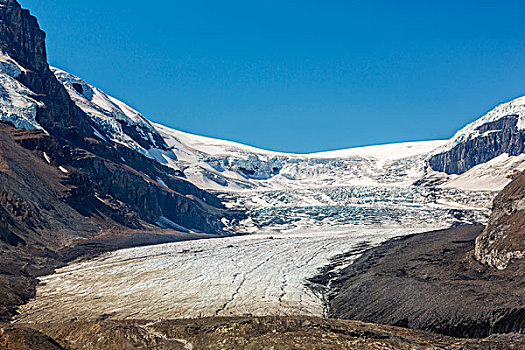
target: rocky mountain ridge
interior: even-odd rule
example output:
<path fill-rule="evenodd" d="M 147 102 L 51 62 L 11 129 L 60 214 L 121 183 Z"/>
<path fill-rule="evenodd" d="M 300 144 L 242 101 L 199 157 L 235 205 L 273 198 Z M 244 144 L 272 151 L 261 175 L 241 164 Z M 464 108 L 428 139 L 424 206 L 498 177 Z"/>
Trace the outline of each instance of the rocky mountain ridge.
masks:
<path fill-rule="evenodd" d="M 118 180 L 100 183 L 96 191 L 99 196 L 110 196 L 111 200 L 118 201 L 144 220 L 154 225 L 162 216 L 181 226 L 206 232 L 221 232 L 223 225 L 219 217 L 214 223 L 210 212 L 224 209 L 217 198 L 185 181 L 182 173 L 158 163 L 138 152 L 138 147 L 127 147 L 118 142 L 109 142 L 99 139 L 101 123 L 94 123 L 88 115 L 75 104 L 64 87 L 57 79 L 46 62 L 45 35 L 40 29 L 36 20 L 14 0 L 4 0 L 0 9 L 0 15 L 2 30 L 0 34 L 0 47 L 3 57 L 2 76 L 14 83 L 22 84 L 28 91 L 28 96 L 19 96 L 18 92 L 7 88 L 3 95 L 8 100 L 15 98 L 25 98 L 37 101 L 34 120 L 38 124 L 32 128 L 39 128 L 51 137 L 36 137 L 31 140 L 25 139 L 20 144 L 28 149 L 43 152 L 52 157 L 54 165 L 81 169 L 80 173 L 70 174 L 70 178 L 74 177 L 86 179 L 119 177 Z M 134 129 L 136 134 L 132 133 L 125 117 L 125 113 L 121 111 L 121 127 L 128 131 L 130 143 L 139 144 L 144 142 L 142 130 Z M 7 113 L 3 111 L 0 119 L 19 127 L 25 126 L 17 120 L 17 115 Z M 140 191 L 153 188 L 159 193 L 150 197 L 142 195 L 144 203 L 137 202 L 137 194 L 133 194 L 134 190 Z M 162 139 L 153 137 L 150 141 L 156 148 L 161 149 L 166 147 Z M 119 175 L 110 171 L 102 172 L 102 163 L 113 170 L 119 169 Z M 190 215 L 178 213 L 176 208 L 195 211 Z M 209 218 L 205 220 L 189 222 L 189 217 L 194 217 Z M 74 159 L 79 152 L 85 155 Z M 150 207 L 155 212 L 146 213 Z M 128 190 L 118 190 L 119 186 Z"/>
<path fill-rule="evenodd" d="M 517 156 L 525 152 L 525 97 L 520 97 L 509 102 L 499 105 L 484 116 L 458 131 L 450 141 L 433 152 L 429 162 L 432 169 L 450 174 L 461 174 L 502 154 L 507 154 L 511 156 Z"/>
<path fill-rule="evenodd" d="M 476 242 L 475 255 L 477 259 L 483 263 L 495 268 L 502 270 L 506 269 L 512 261 L 525 258 L 525 172 L 516 175 L 514 180 L 502 190 L 494 200 L 493 205 L 492 213 L 487 226 L 481 235 L 477 237 Z"/>
<path fill-rule="evenodd" d="M 0 254 L 2 258 L 0 269 L 0 319 L 6 319 L 13 314 L 15 305 L 26 301 L 34 292 L 36 276 L 49 273 L 56 267 L 76 257 L 127 246 L 206 237 L 202 232 L 213 234 L 226 234 L 224 221 L 230 223 L 242 217 L 242 213 L 226 209 L 216 196 L 197 187 L 186 180 L 181 172 L 168 167 L 121 143 L 102 140 L 96 136 L 102 132 L 86 113 L 76 105 L 47 64 L 44 32 L 39 28 L 37 20 L 14 0 L 0 0 L 0 236 Z M 165 147 L 160 140 L 152 140 L 157 148 Z M 129 133 L 137 140 L 141 135 Z"/>
<path fill-rule="evenodd" d="M 56 68 L 49 69 L 45 60 L 45 47 L 40 43 L 25 48 L 22 44 L 15 50 L 8 44 L 3 52 L 4 72 L 17 70 L 15 82 L 23 84 L 18 88 L 36 92 L 26 97 L 24 107 L 3 104 L 4 113 L 0 118 L 23 128 L 41 128 L 56 136 L 63 133 L 59 123 L 53 122 L 54 115 L 64 115 L 64 125 L 78 125 L 79 137 L 67 133 L 67 139 L 90 149 L 94 153 L 107 157 L 109 153 L 115 153 L 113 159 L 117 163 L 121 161 L 118 153 L 125 152 L 124 148 L 136 151 L 145 157 L 173 170 L 199 187 L 220 191 L 273 190 L 349 185 L 383 184 L 401 186 L 424 183 L 439 186 L 462 188 L 473 178 L 481 179 L 468 189 L 499 190 L 507 183 L 506 176 L 514 169 L 525 170 L 525 162 L 520 156 L 524 150 L 525 141 L 523 132 L 525 98 L 519 98 L 496 107 L 484 116 L 457 132 L 451 140 L 376 146 L 302 155 L 267 151 L 231 142 L 188 134 L 156 124 L 125 104 L 73 75 Z M 12 36 L 4 35 L 4 42 L 11 40 L 43 40 L 43 33 L 34 28 L 36 21 L 27 20 L 27 25 L 18 24 L 11 30 Z M 24 13 L 15 2 L 6 0 L 4 7 L 6 22 L 18 19 L 17 11 Z M 49 86 L 51 93 L 47 95 L 40 94 L 38 89 L 42 84 L 27 78 L 38 68 L 46 73 L 37 75 Z M 56 106 L 67 105 L 68 111 L 52 109 Z M 22 57 L 19 62 L 13 59 L 14 55 Z M 31 64 L 29 57 L 40 62 Z M 488 162 L 492 162 L 490 168 L 483 168 Z M 119 152 L 108 152 L 115 147 Z M 509 158 L 500 160 L 501 155 Z"/>

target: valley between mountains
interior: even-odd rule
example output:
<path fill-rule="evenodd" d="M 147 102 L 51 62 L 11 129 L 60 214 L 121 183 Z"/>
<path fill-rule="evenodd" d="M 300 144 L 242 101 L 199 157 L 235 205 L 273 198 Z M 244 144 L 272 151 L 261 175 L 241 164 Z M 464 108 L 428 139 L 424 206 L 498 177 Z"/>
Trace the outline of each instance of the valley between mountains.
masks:
<path fill-rule="evenodd" d="M 508 349 L 525 349 L 525 309 L 523 294 L 525 191 L 525 96 L 500 105 L 458 131 L 451 139 L 370 146 L 310 154 L 296 154 L 267 151 L 229 141 L 194 135 L 162 126 L 78 77 L 47 64 L 44 34 L 35 18 L 14 0 L 0 0 L 0 319 L 0 347 L 18 349 L 114 349 L 281 348 Z"/>

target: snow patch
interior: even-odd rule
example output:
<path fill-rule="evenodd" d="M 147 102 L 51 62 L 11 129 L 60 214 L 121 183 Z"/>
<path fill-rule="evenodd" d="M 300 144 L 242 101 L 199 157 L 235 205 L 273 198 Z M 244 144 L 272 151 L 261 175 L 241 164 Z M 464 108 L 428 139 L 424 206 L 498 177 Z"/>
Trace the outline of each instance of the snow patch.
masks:
<path fill-rule="evenodd" d="M 107 142 L 106 136 L 105 138 L 99 131 L 94 128 L 93 127 L 93 132 L 95 136 L 96 136 L 102 140 Z"/>
<path fill-rule="evenodd" d="M 0 71 L 3 72 L 13 78 L 17 78 L 18 77 L 23 73 L 27 73 L 27 70 L 17 62 L 14 60 L 7 54 L 3 52 L 0 52 Z"/>
<path fill-rule="evenodd" d="M 34 93 L 14 78 L 21 75 L 25 70 L 22 66 L 5 54 L 0 53 L 0 121 L 12 123 L 16 128 L 31 129 L 37 129 L 44 130 L 36 120 L 37 110 L 45 106 L 41 103 L 31 97 Z"/>
<path fill-rule="evenodd" d="M 169 189 L 169 187 L 161 178 L 157 177 L 156 180 L 158 183 L 165 187 Z"/>
<path fill-rule="evenodd" d="M 59 170 L 65 174 L 69 173 L 69 171 L 65 168 L 62 166 L 57 167 L 59 168 Z"/>
<path fill-rule="evenodd" d="M 43 156 L 47 163 L 50 164 L 51 164 L 51 160 L 49 156 L 48 156 L 46 152 L 43 152 Z"/>
<path fill-rule="evenodd" d="M 174 222 L 163 216 L 160 216 L 156 222 L 157 225 L 163 228 L 168 229 L 173 229 L 181 232 L 185 232 L 187 233 L 191 232 L 190 230 Z"/>
<path fill-rule="evenodd" d="M 504 153 L 483 164 L 480 164 L 460 175 L 455 175 L 439 187 L 446 188 L 454 188 L 463 190 L 478 191 L 501 191 L 506 185 L 512 181 L 513 172 L 525 170 L 525 153 L 518 156 L 510 156 Z"/>

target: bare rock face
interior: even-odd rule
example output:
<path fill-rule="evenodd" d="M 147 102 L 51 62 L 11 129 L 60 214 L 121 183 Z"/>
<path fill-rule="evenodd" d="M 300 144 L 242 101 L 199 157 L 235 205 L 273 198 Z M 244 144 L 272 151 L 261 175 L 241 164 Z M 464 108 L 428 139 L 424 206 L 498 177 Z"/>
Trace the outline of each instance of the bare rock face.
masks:
<path fill-rule="evenodd" d="M 483 263 L 501 270 L 506 269 L 513 260 L 521 259 L 525 257 L 525 173 L 521 173 L 508 185 L 504 189 L 495 199 L 493 205 L 493 210 L 488 225 L 481 235 L 476 238 L 475 256 L 478 260 Z"/>

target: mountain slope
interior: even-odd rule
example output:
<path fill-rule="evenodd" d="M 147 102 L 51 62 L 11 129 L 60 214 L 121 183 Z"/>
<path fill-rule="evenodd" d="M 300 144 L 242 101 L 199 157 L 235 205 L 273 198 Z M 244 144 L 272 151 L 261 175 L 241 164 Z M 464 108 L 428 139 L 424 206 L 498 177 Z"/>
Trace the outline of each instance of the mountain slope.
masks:
<path fill-rule="evenodd" d="M 507 268 L 512 261 L 525 258 L 525 171 L 520 174 L 516 174 L 515 179 L 508 185 L 503 190 L 494 200 L 493 209 L 489 223 L 482 234 L 476 240 L 476 258 L 487 265 L 503 270 Z"/>
<path fill-rule="evenodd" d="M 42 128 L 59 137 L 65 137 L 71 140 L 78 140 L 91 134 L 92 130 L 90 123 L 83 113 L 71 100 L 63 87 L 56 79 L 48 66 L 45 45 L 45 33 L 39 28 L 36 18 L 30 15 L 29 11 L 22 9 L 15 0 L 0 0 L 0 51 L 14 60 L 23 68 L 21 73 L 15 78 L 33 93 L 31 97 L 46 107 L 36 109 L 36 119 Z"/>
<path fill-rule="evenodd" d="M 234 191 L 252 189 L 275 189 L 321 187 L 331 185 L 365 184 L 374 183 L 401 183 L 408 184 L 414 181 L 420 173 L 424 164 L 420 155 L 427 153 L 443 143 L 443 141 L 431 141 L 366 147 L 330 152 L 307 154 L 296 154 L 268 151 L 229 141 L 194 135 L 153 123 L 133 109 L 77 77 L 54 67 L 54 73 L 78 106 L 84 110 L 101 132 L 97 136 L 102 140 L 109 140 L 137 150 L 148 157 L 177 170 L 183 171 L 189 180 L 200 187 L 223 191 Z M 140 139 L 134 135 L 141 135 Z"/>
<path fill-rule="evenodd" d="M 8 62 L 16 55 L 21 58 L 9 67 L 12 82 L 26 84 L 10 90 L 27 87 L 34 94 L 18 92 L 26 107 L 18 119 L 2 115 L 2 119 L 21 127 L 40 127 L 59 137 L 65 125 L 76 125 L 80 137 L 76 138 L 70 133 L 67 140 L 79 143 L 94 153 L 106 157 L 111 156 L 110 148 L 117 147 L 120 153 L 125 148 L 131 149 L 172 169 L 200 187 L 221 191 L 235 191 L 255 189 L 270 190 L 355 185 L 388 185 L 405 186 L 415 183 L 430 183 L 444 187 L 479 190 L 500 190 L 507 182 L 507 173 L 524 166 L 523 161 L 513 159 L 525 151 L 524 121 L 525 97 L 501 105 L 459 131 L 451 140 L 368 147 L 303 155 L 266 151 L 232 142 L 196 136 L 155 124 L 133 109 L 79 78 L 56 68 L 50 70 L 45 63 L 45 50 L 42 33 L 31 16 L 16 15 L 19 7 L 14 0 L 4 0 L 4 16 L 6 23 L 13 22 L 0 42 L 19 41 L 26 42 L 33 40 L 39 43 L 28 45 L 6 45 L 4 61 Z M 40 80 L 50 87 L 51 94 L 43 95 L 39 94 Z M 59 123 L 54 122 L 57 114 L 65 116 Z M 113 161 L 120 162 L 119 154 L 113 154 Z M 43 73 L 34 77 L 34 69 L 40 69 Z M 55 109 L 54 105 L 68 108 L 63 111 Z M 485 178 L 474 185 L 472 179 Z M 500 159 L 496 157 L 505 155 L 511 159 Z M 489 168 L 482 166 L 493 161 Z M 14 105 L 3 108 L 13 110 Z"/>
<path fill-rule="evenodd" d="M 74 83 L 68 87 L 82 91 L 73 101 L 66 89 L 57 79 L 46 62 L 45 35 L 40 29 L 36 20 L 14 0 L 2 0 L 0 8 L 0 78 L 4 83 L 0 92 L 0 120 L 22 128 L 42 130 L 57 139 L 41 137 L 30 142 L 26 140 L 23 145 L 29 149 L 53 154 L 53 160 L 65 168 L 69 166 L 79 170 L 78 178 L 96 185 L 88 201 L 96 200 L 95 196 L 107 198 L 151 225 L 162 221 L 200 231 L 221 232 L 223 227 L 221 219 L 228 215 L 217 198 L 185 181 L 182 174 L 145 156 L 144 148 L 167 149 L 164 141 L 157 134 L 148 132 L 153 129 L 149 123 L 139 115 L 135 115 L 118 101 L 108 99 L 98 91 L 83 91 L 81 86 Z M 105 118 L 97 109 L 84 111 L 76 105 L 83 107 L 79 98 L 89 95 L 99 104 L 112 111 L 111 118 Z M 111 142 L 99 139 L 97 135 L 113 130 L 124 137 Z M 80 152 L 89 156 L 75 157 Z"/>
<path fill-rule="evenodd" d="M 37 276 L 50 273 L 54 268 L 76 257 L 129 246 L 208 237 L 197 232 L 225 234 L 225 222 L 230 224 L 243 214 L 226 209 L 216 196 L 201 189 L 184 179 L 184 174 L 143 155 L 139 147 L 127 147 L 131 145 L 143 145 L 141 130 L 128 126 L 135 120 L 123 111 L 121 129 L 130 137 L 120 142 L 109 142 L 99 139 L 103 123 L 95 123 L 72 99 L 46 63 L 45 32 L 40 29 L 36 20 L 14 0 L 0 0 L 0 282 L 0 320 L 5 320 L 14 313 L 15 306 L 26 301 L 33 295 Z M 158 149 L 166 148 L 161 138 L 150 142 Z"/>

